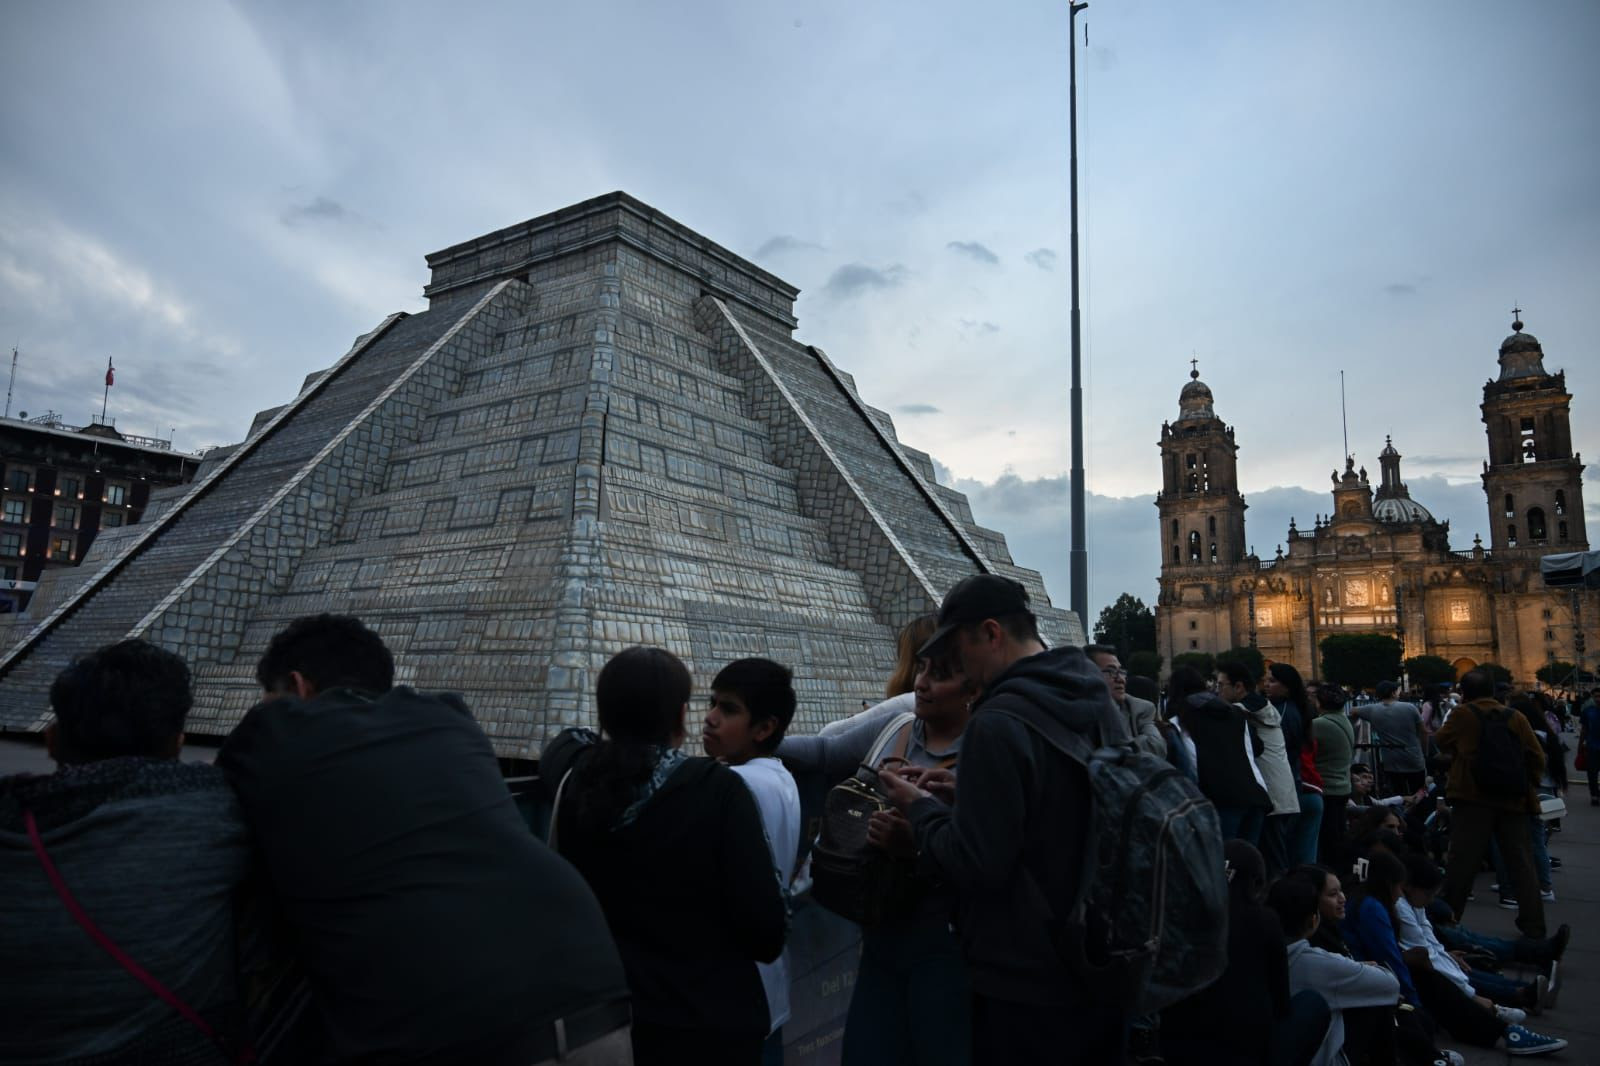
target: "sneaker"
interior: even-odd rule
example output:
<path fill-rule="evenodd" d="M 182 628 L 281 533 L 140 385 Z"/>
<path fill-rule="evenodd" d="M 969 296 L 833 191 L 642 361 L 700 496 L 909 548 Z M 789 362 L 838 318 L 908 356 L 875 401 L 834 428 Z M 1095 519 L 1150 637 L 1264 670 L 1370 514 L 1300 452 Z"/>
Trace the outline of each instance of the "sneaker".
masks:
<path fill-rule="evenodd" d="M 1554 869 L 1560 869 L 1563 864 L 1561 858 L 1551 855 L 1553 856 L 1549 856 L 1549 862 L 1553 870 Z"/>
<path fill-rule="evenodd" d="M 1492 891 L 1498 892 L 1500 889 L 1500 884 L 1498 882 L 1490 884 L 1489 889 Z"/>
<path fill-rule="evenodd" d="M 1442 1051 L 1444 1058 L 1438 1060 L 1437 1066 L 1466 1066 L 1466 1061 L 1463 1055 L 1456 1051 L 1447 1049 Z"/>
<path fill-rule="evenodd" d="M 1527 1019 L 1526 1011 L 1518 1008 L 1496 1004 L 1494 1010 L 1497 1019 L 1509 1025 L 1519 1025 Z"/>
<path fill-rule="evenodd" d="M 1519 1056 L 1546 1054 L 1561 1050 L 1568 1046 L 1568 1042 L 1564 1039 L 1537 1033 L 1518 1025 L 1509 1025 L 1503 1038 L 1506 1054 Z"/>
<path fill-rule="evenodd" d="M 1541 900 L 1545 902 L 1556 902 L 1556 896 L 1553 887 L 1542 889 L 1540 893 Z"/>
<path fill-rule="evenodd" d="M 1498 901 L 1498 905 L 1501 909 L 1514 910 L 1519 909 L 1520 904 L 1516 898 L 1508 896 L 1501 895 Z"/>
<path fill-rule="evenodd" d="M 1563 956 L 1571 936 L 1570 924 L 1562 923 L 1556 933 L 1547 942 L 1550 957 L 1552 961 L 1559 962 Z"/>

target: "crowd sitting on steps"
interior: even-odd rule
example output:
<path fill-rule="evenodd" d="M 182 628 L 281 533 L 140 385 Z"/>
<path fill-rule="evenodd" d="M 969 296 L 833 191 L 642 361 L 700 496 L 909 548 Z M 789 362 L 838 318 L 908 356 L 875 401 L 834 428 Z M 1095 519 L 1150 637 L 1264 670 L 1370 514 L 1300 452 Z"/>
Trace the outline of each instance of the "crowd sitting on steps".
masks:
<path fill-rule="evenodd" d="M 321 614 L 296 620 L 272 638 L 256 668 L 262 695 L 209 764 L 182 759 L 191 675 L 177 654 L 134 638 L 74 660 L 50 688 L 52 774 L 0 777 L 0 872 L 8 894 L 0 934 L 0 1062 L 24 1064 L 194 1063 L 781 1064 L 791 982 L 785 939 L 813 875 L 793 771 L 877 796 L 861 842 L 901 872 L 865 929 L 839 1056 L 846 1065 L 963 1066 L 968 1063 L 1423 1064 L 1461 1062 L 1451 1042 L 1540 1056 L 1566 1047 L 1528 1022 L 1556 1005 L 1569 926 L 1547 927 L 1560 860 L 1549 852 L 1550 808 L 1566 787 L 1562 733 L 1533 695 L 1507 693 L 1473 670 L 1426 715 L 1385 684 L 1369 705 L 1276 662 L 1258 679 L 1246 663 L 1224 662 L 1212 677 L 1175 668 L 1164 693 L 1125 672 L 1113 646 L 1047 648 L 1019 583 L 983 574 L 953 587 L 937 613 L 905 627 L 885 700 L 812 736 L 788 735 L 797 704 L 790 667 L 761 657 L 724 664 L 697 705 L 689 668 L 665 648 L 620 649 L 595 677 L 595 726 L 558 731 L 545 745 L 539 771 L 552 810 L 546 840 L 530 829 L 471 710 L 458 696 L 395 685 L 395 661 L 379 635 L 354 617 Z M 1077 898 L 1086 876 L 1090 771 L 1022 722 L 1018 703 L 1098 746 L 1135 750 L 1190 782 L 1212 809 L 1226 877 L 1227 967 L 1213 984 L 1155 1012 L 1112 1003 L 1061 950 L 1055 901 Z M 1485 864 L 1499 871 L 1499 905 L 1517 911 L 1518 938 L 1495 938 L 1469 926 L 1474 878 Z M 1579 711 L 1592 803 L 1600 737 L 1600 692 Z"/>

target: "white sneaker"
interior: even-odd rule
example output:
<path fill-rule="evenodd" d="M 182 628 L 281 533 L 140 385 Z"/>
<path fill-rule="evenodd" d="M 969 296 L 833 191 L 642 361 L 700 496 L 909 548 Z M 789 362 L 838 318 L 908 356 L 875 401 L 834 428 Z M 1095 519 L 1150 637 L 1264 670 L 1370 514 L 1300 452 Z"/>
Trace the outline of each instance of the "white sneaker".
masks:
<path fill-rule="evenodd" d="M 1494 1010 L 1497 1018 L 1508 1025 L 1519 1025 L 1526 1020 L 1526 1012 L 1517 1008 L 1496 1004 Z"/>
<path fill-rule="evenodd" d="M 1556 902 L 1556 896 L 1553 888 L 1541 890 L 1540 897 L 1545 902 Z"/>

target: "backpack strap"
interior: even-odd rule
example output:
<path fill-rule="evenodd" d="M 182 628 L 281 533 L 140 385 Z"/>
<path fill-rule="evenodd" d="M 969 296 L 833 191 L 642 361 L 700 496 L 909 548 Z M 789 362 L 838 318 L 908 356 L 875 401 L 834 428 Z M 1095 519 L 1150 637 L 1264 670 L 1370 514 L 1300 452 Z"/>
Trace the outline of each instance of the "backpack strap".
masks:
<path fill-rule="evenodd" d="M 558 837 L 558 822 L 560 806 L 564 790 L 573 773 L 574 767 L 569 767 L 559 781 L 552 803 L 547 840 L 548 846 L 559 854 Z"/>
<path fill-rule="evenodd" d="M 898 741 L 895 757 L 903 761 L 910 742 L 912 726 L 915 720 L 915 712 L 905 711 L 897 714 L 885 725 L 874 742 L 863 762 L 866 766 L 876 769 L 883 756 L 883 751 L 892 742 Z"/>
<path fill-rule="evenodd" d="M 171 1007 L 215 1044 L 233 1063 L 246 1064 L 256 1062 L 254 1050 L 245 1044 L 236 1054 L 231 1052 L 211 1025 L 196 1011 L 135 961 L 114 941 L 97 926 L 73 895 L 46 850 L 33 813 L 30 809 L 24 809 L 24 821 L 32 847 L 54 890 L 71 916 L 99 947 L 149 991 Z"/>

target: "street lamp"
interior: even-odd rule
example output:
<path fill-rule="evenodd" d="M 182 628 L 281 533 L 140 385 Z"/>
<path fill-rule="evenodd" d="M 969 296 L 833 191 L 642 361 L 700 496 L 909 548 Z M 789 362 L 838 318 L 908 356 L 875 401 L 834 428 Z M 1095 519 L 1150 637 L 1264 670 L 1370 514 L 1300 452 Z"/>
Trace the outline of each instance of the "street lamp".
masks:
<path fill-rule="evenodd" d="M 1075 61 L 1076 49 L 1075 16 L 1088 6 L 1087 0 L 1069 0 L 1069 73 L 1071 302 L 1071 386 L 1070 399 L 1071 429 L 1071 488 L 1070 605 L 1084 626 L 1088 626 L 1086 532 L 1082 418 L 1083 410 L 1081 375 L 1081 315 L 1079 293 L 1078 200 L 1076 94 Z"/>

